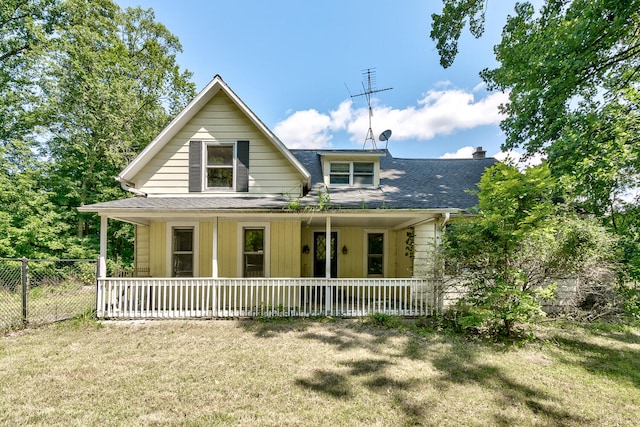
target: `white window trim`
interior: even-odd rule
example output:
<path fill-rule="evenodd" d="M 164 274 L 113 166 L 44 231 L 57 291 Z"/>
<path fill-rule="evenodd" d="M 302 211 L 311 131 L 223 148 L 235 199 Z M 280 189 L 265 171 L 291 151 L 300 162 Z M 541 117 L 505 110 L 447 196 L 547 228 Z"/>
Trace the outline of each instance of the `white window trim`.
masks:
<path fill-rule="evenodd" d="M 237 230 L 237 277 L 241 278 L 244 277 L 244 267 L 243 262 L 244 256 L 244 228 L 264 228 L 264 261 L 265 265 L 264 268 L 264 277 L 266 278 L 270 277 L 270 254 L 271 250 L 270 243 L 270 222 L 239 222 Z"/>
<path fill-rule="evenodd" d="M 202 154 L 202 187 L 205 192 L 236 192 L 237 170 L 237 145 L 235 141 L 222 141 L 204 140 L 202 146 L 203 153 Z M 233 154 L 232 167 L 233 171 L 232 180 L 232 188 L 210 187 L 207 186 L 208 167 L 207 162 L 207 146 L 233 146 Z"/>
<path fill-rule="evenodd" d="M 199 262 L 199 222 L 194 222 L 183 221 L 179 222 L 166 222 L 166 277 L 172 278 L 173 238 L 173 228 L 178 227 L 193 227 L 193 253 L 194 257 L 193 264 L 193 277 L 200 277 Z"/>
<path fill-rule="evenodd" d="M 363 229 L 363 277 L 370 277 L 374 278 L 381 277 L 388 277 L 389 246 L 388 233 L 388 229 Z M 375 275 L 368 275 L 368 238 L 369 234 L 383 234 L 383 276 Z"/>
<path fill-rule="evenodd" d="M 327 167 L 326 171 L 325 184 L 331 187 L 351 187 L 366 188 L 379 186 L 379 181 L 380 169 L 379 162 L 362 159 L 358 159 L 356 160 L 327 160 Z M 372 178 L 372 184 L 354 184 L 354 163 L 370 163 L 373 165 Z M 349 184 L 341 184 L 331 183 L 331 164 L 349 164 Z M 346 172 L 342 174 L 346 176 Z"/>

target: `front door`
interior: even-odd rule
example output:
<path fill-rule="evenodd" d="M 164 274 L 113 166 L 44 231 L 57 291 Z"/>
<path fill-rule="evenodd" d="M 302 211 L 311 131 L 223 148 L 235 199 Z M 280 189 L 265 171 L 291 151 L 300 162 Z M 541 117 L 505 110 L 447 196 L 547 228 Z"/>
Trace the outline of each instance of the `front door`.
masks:
<path fill-rule="evenodd" d="M 326 277 L 326 252 L 327 247 L 326 240 L 326 232 L 314 232 L 314 277 Z M 330 251 L 331 261 L 331 277 L 333 278 L 337 277 L 337 232 L 331 232 L 331 247 Z"/>

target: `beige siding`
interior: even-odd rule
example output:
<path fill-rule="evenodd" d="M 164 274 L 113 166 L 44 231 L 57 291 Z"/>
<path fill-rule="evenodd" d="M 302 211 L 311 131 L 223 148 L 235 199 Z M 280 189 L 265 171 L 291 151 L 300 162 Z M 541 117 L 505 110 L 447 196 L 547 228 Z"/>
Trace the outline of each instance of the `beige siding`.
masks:
<path fill-rule="evenodd" d="M 430 277 L 434 272 L 434 266 L 433 262 L 439 238 L 439 223 L 435 221 L 414 227 L 414 277 Z"/>
<path fill-rule="evenodd" d="M 166 234 L 166 222 L 152 222 L 149 227 L 150 258 L 150 275 L 153 277 L 166 277 L 166 253 L 167 249 Z"/>
<path fill-rule="evenodd" d="M 237 243 L 237 221 L 219 221 L 218 226 L 218 268 L 220 277 L 237 277 L 237 256 L 238 252 Z"/>
<path fill-rule="evenodd" d="M 364 269 L 363 265 L 364 255 L 364 230 L 361 228 L 345 228 L 337 229 L 338 233 L 338 246 L 337 250 L 338 256 L 338 276 L 347 278 L 362 277 Z M 342 249 L 345 245 L 349 251 L 346 255 L 342 253 Z"/>
<path fill-rule="evenodd" d="M 393 277 L 402 278 L 408 278 L 412 276 L 413 266 L 412 260 L 407 254 L 407 233 L 412 232 L 410 229 L 404 229 L 396 232 L 394 238 L 396 245 L 396 254 L 395 273 Z"/>
<path fill-rule="evenodd" d="M 134 258 L 135 268 L 139 271 L 149 271 L 150 260 L 149 245 L 149 226 L 135 225 L 134 250 Z"/>
<path fill-rule="evenodd" d="M 212 277 L 213 242 L 214 224 L 213 222 L 200 222 L 199 227 L 199 272 L 198 277 Z"/>
<path fill-rule="evenodd" d="M 154 158 L 147 163 L 134 179 L 136 187 L 149 194 L 188 194 L 188 174 L 189 140 L 232 142 L 239 140 L 250 140 L 249 169 L 249 192 L 255 194 L 299 194 L 301 190 L 301 176 L 290 163 L 235 105 L 223 92 L 219 92 L 207 105 L 202 108 Z"/>
<path fill-rule="evenodd" d="M 270 247 L 271 251 L 270 258 L 270 277 L 300 277 L 300 266 L 301 248 L 300 244 L 301 234 L 301 226 L 300 221 L 281 221 L 279 222 L 272 222 L 270 226 Z"/>

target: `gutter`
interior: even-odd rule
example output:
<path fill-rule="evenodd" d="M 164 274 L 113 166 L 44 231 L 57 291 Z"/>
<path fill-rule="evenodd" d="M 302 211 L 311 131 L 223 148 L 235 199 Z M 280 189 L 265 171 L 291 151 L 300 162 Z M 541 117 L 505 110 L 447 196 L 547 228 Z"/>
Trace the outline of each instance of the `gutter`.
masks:
<path fill-rule="evenodd" d="M 124 180 L 120 177 L 119 176 L 115 178 L 115 180 L 120 182 L 121 188 L 126 191 L 130 192 L 137 196 L 147 197 L 147 193 L 144 192 L 140 190 L 136 189 L 132 187 Z"/>

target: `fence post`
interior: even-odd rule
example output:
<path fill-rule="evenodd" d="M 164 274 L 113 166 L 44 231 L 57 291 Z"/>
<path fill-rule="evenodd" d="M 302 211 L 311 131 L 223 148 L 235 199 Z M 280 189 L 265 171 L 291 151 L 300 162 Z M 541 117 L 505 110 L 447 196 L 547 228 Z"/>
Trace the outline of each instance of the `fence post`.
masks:
<path fill-rule="evenodd" d="M 21 259 L 22 264 L 21 268 L 22 288 L 22 320 L 25 325 L 27 322 L 27 286 L 28 282 L 27 277 L 27 261 L 26 257 Z"/>

